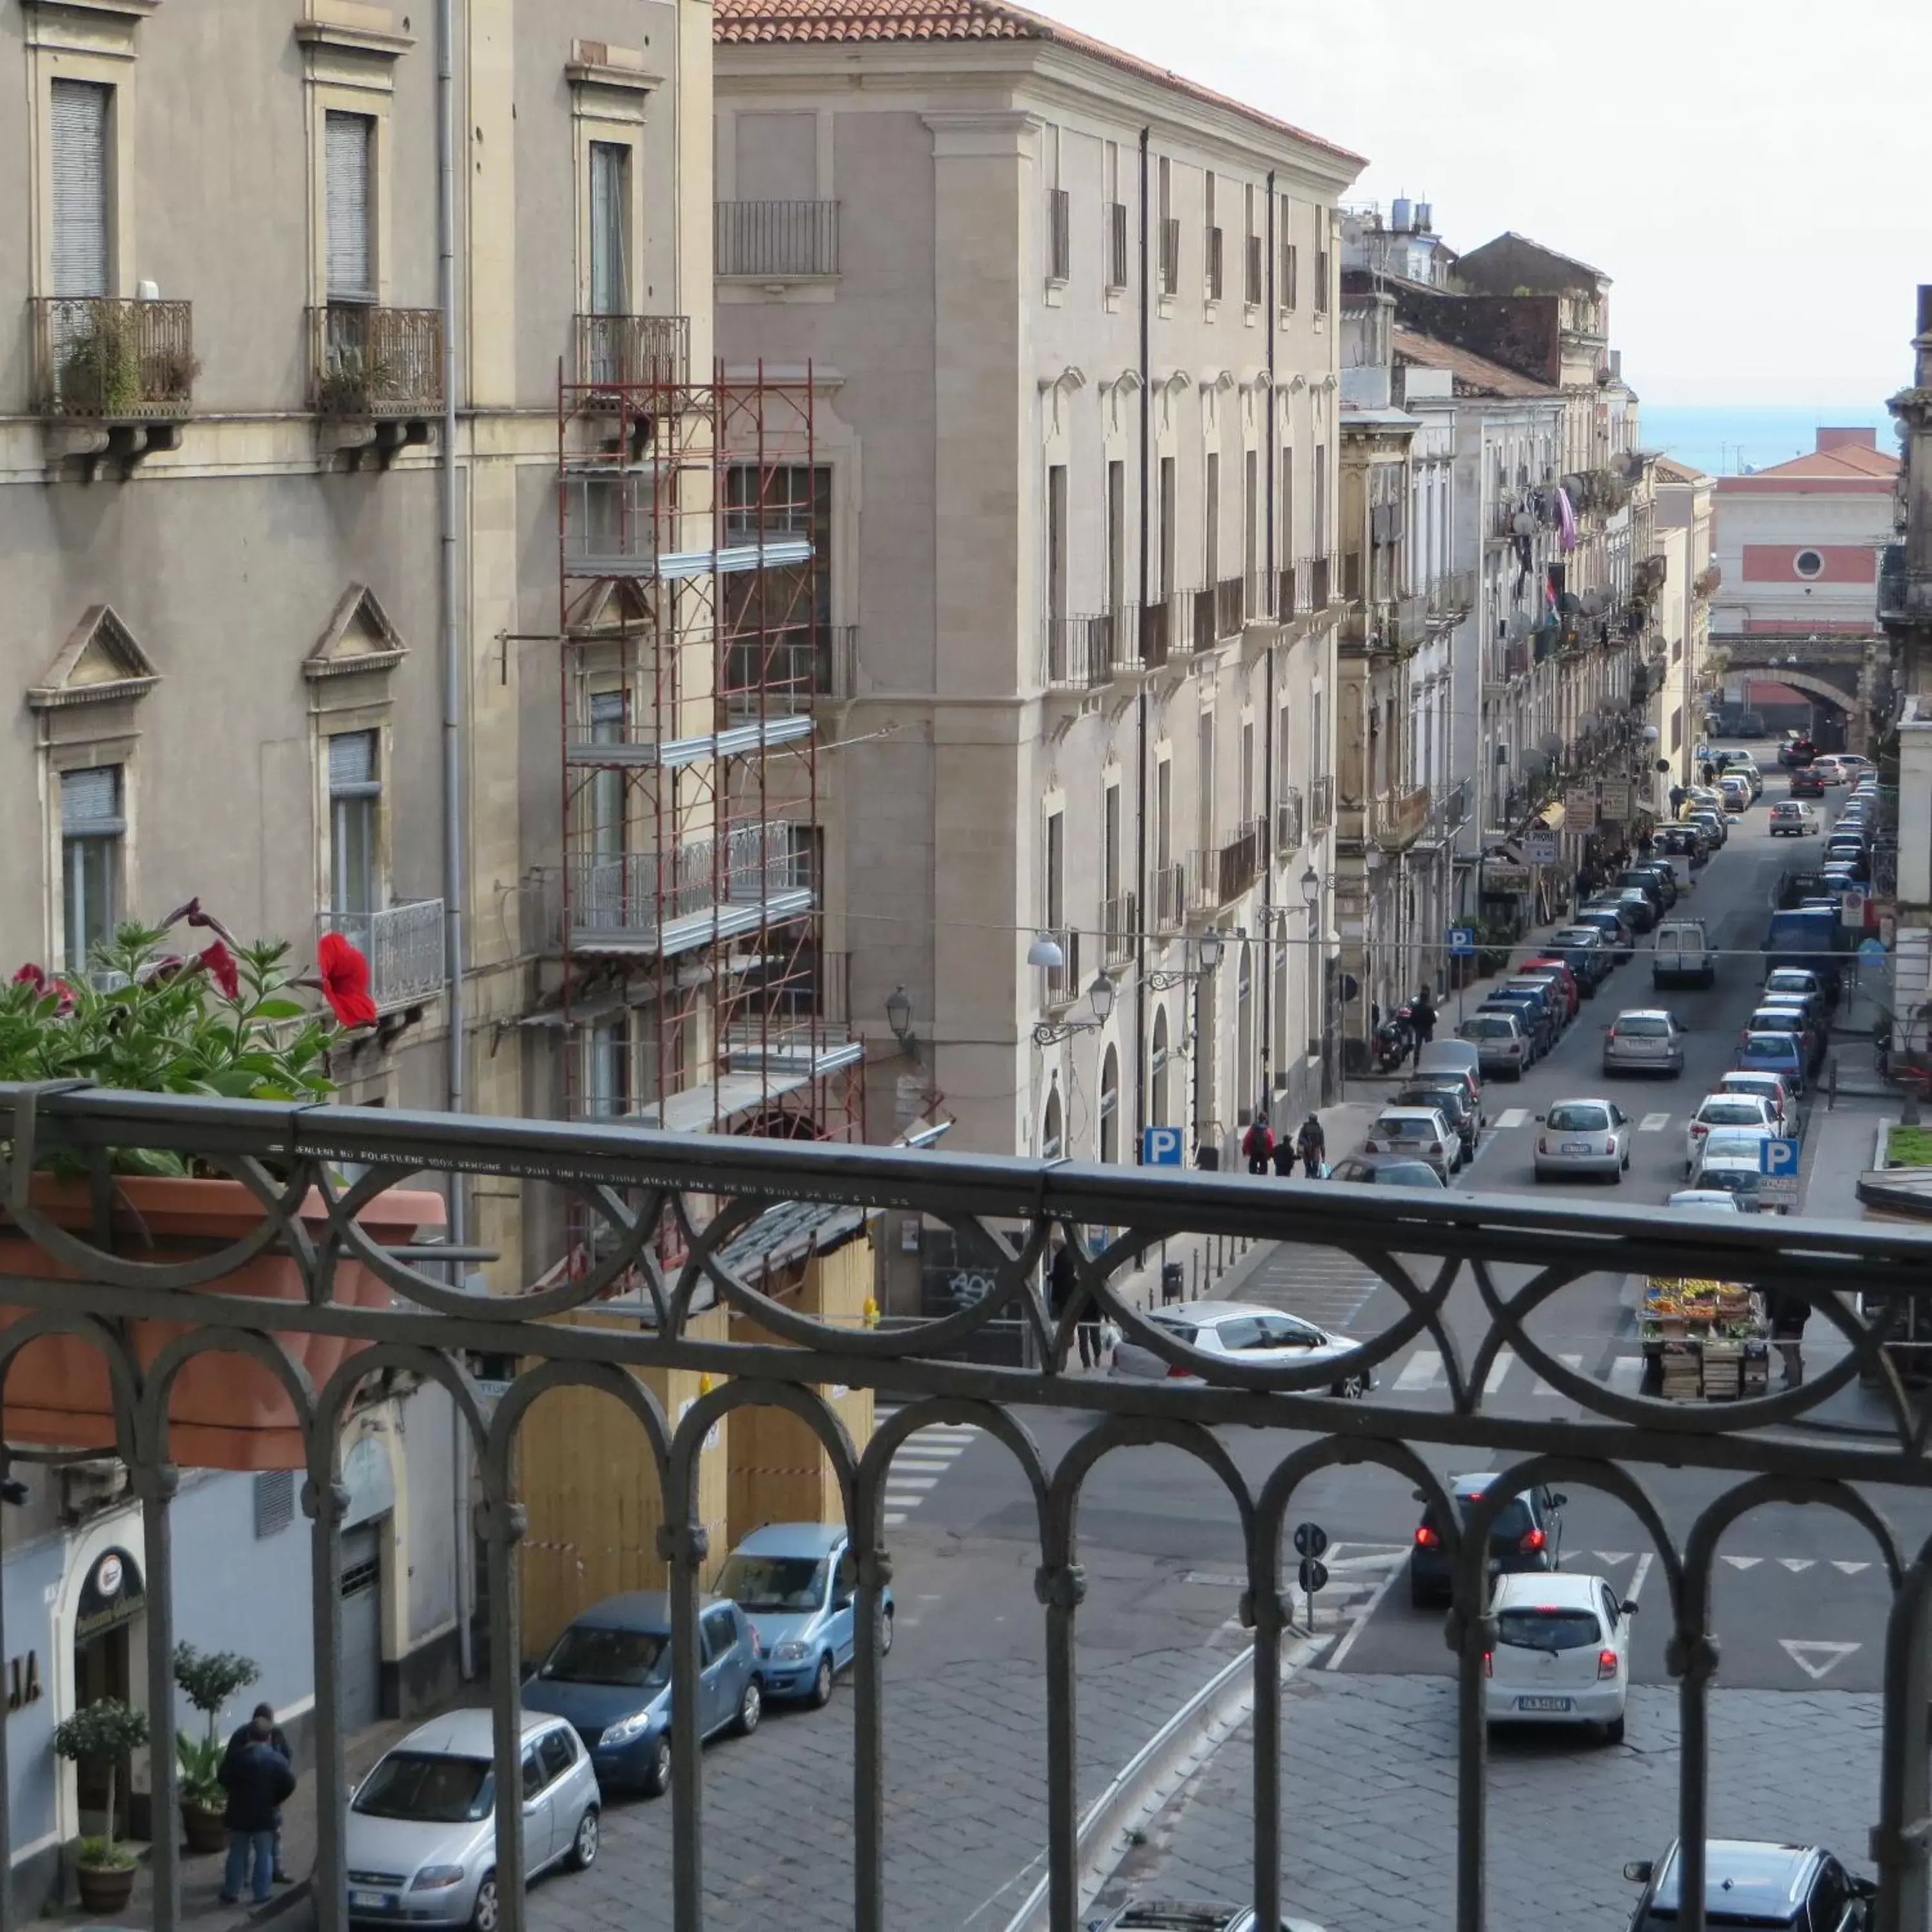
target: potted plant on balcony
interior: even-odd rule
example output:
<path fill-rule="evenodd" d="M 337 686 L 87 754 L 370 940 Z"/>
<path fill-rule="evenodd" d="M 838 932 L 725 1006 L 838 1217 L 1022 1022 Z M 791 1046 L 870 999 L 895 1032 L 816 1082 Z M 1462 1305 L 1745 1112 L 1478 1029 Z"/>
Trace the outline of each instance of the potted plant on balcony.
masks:
<path fill-rule="evenodd" d="M 106 1088 L 296 1102 L 324 1098 L 335 1090 L 327 1070 L 332 1048 L 376 1018 L 365 959 L 339 934 L 322 936 L 314 973 L 295 976 L 282 941 L 242 944 L 194 900 L 155 928 L 127 926 L 95 954 L 92 973 L 68 981 L 28 964 L 0 990 L 0 1082 L 81 1078 Z M 123 1258 L 164 1262 L 218 1252 L 259 1234 L 266 1210 L 248 1185 L 171 1152 L 123 1147 L 104 1156 L 114 1178 L 110 1238 Z M 170 1408 L 171 1458 L 183 1466 L 247 1469 L 304 1466 L 302 1431 L 283 1383 L 260 1362 L 218 1353 L 194 1357 L 174 1380 Z M 116 1440 L 111 1383 L 100 1354 L 80 1338 L 50 1334 L 27 1344 L 9 1374 L 8 1438 L 57 1447 L 113 1450 Z M 77 1267 L 50 1253 L 41 1234 L 56 1230 L 98 1240 L 88 1162 L 74 1150 L 55 1150 L 41 1162 L 20 1216 L 0 1216 L 0 1275 L 70 1278 Z M 306 1299 L 307 1282 L 286 1239 L 245 1258 L 208 1285 L 208 1292 L 292 1302 Z M 398 1245 L 446 1219 L 440 1196 L 394 1188 L 369 1202 L 356 1219 L 378 1244 Z M 275 1339 L 318 1388 L 359 1345 L 342 1337 L 285 1333 Z M 338 1305 L 386 1306 L 390 1290 L 370 1268 L 346 1252 L 338 1256 L 331 1290 Z M 125 1331 L 140 1364 L 150 1364 L 188 1324 L 145 1317 L 128 1322 Z M 312 1236 L 320 1234 L 326 1204 L 312 1190 L 296 1210 Z M 169 934 L 181 926 L 212 935 L 200 952 L 167 950 Z M 326 1015 L 292 995 L 310 988 L 321 992 Z M 0 1328 L 22 1318 L 22 1306 L 0 1304 Z"/>
<path fill-rule="evenodd" d="M 85 317 L 59 346 L 57 387 L 59 407 L 63 414 L 110 418 L 127 413 L 137 401 L 140 386 L 139 359 L 133 317 L 110 302 L 88 302 Z"/>
<path fill-rule="evenodd" d="M 107 1767 L 104 1829 L 101 1836 L 80 1838 L 74 1846 L 73 1858 L 82 1908 L 91 1914 L 112 1914 L 124 1910 L 133 1888 L 136 1860 L 114 1840 L 117 1780 L 120 1765 L 132 1750 L 148 1743 L 149 1731 L 146 1714 L 117 1699 L 107 1697 L 81 1708 L 56 1726 L 52 1742 L 57 1755 L 71 1761 L 100 1763 Z"/>
<path fill-rule="evenodd" d="M 216 1729 L 220 1708 L 230 1696 L 259 1679 L 259 1667 L 254 1660 L 232 1652 L 201 1652 L 185 1641 L 178 1645 L 172 1660 L 175 1682 L 195 1708 L 206 1714 L 206 1733 L 199 1738 L 187 1730 L 178 1730 L 176 1742 L 179 1772 L 179 1803 L 186 1842 L 190 1852 L 206 1853 L 224 1850 L 229 1835 L 224 1820 L 227 1795 L 218 1777 L 226 1748 Z"/>

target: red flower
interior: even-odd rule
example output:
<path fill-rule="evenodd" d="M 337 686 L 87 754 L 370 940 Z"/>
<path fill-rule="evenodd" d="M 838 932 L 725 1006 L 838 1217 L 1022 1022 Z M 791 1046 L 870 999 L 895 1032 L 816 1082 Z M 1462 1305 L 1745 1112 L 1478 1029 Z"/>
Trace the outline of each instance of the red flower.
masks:
<path fill-rule="evenodd" d="M 56 978 L 51 983 L 52 990 L 59 998 L 58 1011 L 62 1016 L 73 1012 L 77 997 L 74 987 L 64 980 Z"/>
<path fill-rule="evenodd" d="M 377 1018 L 377 1008 L 369 993 L 369 968 L 365 958 L 352 943 L 339 934 L 323 934 L 318 946 L 317 962 L 325 999 L 344 1028 L 352 1028 L 374 1025 Z"/>
<path fill-rule="evenodd" d="M 238 1002 L 242 995 L 237 963 L 224 943 L 217 939 L 199 956 L 200 963 L 212 978 L 225 998 L 232 1002 Z"/>
<path fill-rule="evenodd" d="M 13 976 L 13 983 L 31 985 L 38 994 L 44 994 L 47 988 L 47 979 L 44 970 L 37 964 L 30 962 L 22 964 Z"/>

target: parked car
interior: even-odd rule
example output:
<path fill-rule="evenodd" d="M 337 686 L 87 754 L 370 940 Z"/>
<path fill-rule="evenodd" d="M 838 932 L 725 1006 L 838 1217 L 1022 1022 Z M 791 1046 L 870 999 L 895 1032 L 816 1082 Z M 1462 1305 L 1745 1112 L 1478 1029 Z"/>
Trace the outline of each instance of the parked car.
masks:
<path fill-rule="evenodd" d="M 1548 976 L 1527 971 L 1516 974 L 1502 982 L 1496 992 L 1505 996 L 1527 992 L 1540 999 L 1543 1004 L 1549 1025 L 1549 1043 L 1552 1045 L 1567 1028 L 1571 1016 L 1569 998 L 1563 987 Z"/>
<path fill-rule="evenodd" d="M 1398 1107 L 1418 1106 L 1432 1108 L 1442 1114 L 1456 1137 L 1462 1163 L 1474 1157 L 1480 1141 L 1478 1105 L 1466 1083 L 1452 1072 L 1410 1078 L 1394 1095 L 1393 1104 Z"/>
<path fill-rule="evenodd" d="M 580 1614 L 562 1634 L 523 1685 L 524 1708 L 567 1718 L 584 1737 L 600 1784 L 658 1796 L 668 1787 L 670 1770 L 671 1630 L 669 1600 L 664 1592 L 634 1592 L 608 1598 Z M 700 1731 L 706 1740 L 730 1729 L 746 1736 L 758 1727 L 763 1709 L 763 1659 L 756 1632 L 742 1610 L 730 1600 L 712 1598 L 700 1606 Z"/>
<path fill-rule="evenodd" d="M 1620 888 L 1607 896 L 1616 904 L 1629 910 L 1630 926 L 1640 934 L 1653 931 L 1661 916 L 1658 900 L 1639 886 L 1628 886 Z"/>
<path fill-rule="evenodd" d="M 1105 1919 L 1090 1922 L 1087 1932 L 1256 1932 L 1259 1922 L 1252 1906 L 1161 1899 L 1128 1904 Z M 1304 1918 L 1285 1912 L 1281 1921 L 1281 1932 L 1322 1932 L 1322 1928 Z"/>
<path fill-rule="evenodd" d="M 1513 1012 L 1479 1010 L 1464 1020 L 1457 1030 L 1457 1036 L 1476 1047 L 1484 1072 L 1520 1079 L 1532 1058 L 1530 1042 L 1520 1018 Z"/>
<path fill-rule="evenodd" d="M 1359 1347 L 1356 1342 L 1276 1309 L 1263 1305 L 1199 1300 L 1183 1307 L 1149 1310 L 1147 1318 L 1166 1337 L 1207 1356 L 1221 1358 L 1243 1366 L 1275 1368 L 1338 1363 Z M 1131 1340 L 1123 1340 L 1114 1349 L 1112 1373 L 1125 1382 L 1158 1380 L 1199 1384 L 1205 1378 L 1175 1368 L 1157 1353 Z M 1372 1372 L 1358 1366 L 1337 1376 L 1327 1392 L 1340 1399 L 1359 1399 L 1374 1386 Z"/>
<path fill-rule="evenodd" d="M 1634 955 L 1634 928 L 1622 906 L 1593 898 L 1574 914 L 1574 924 L 1597 929 L 1612 953 L 1613 964 L 1625 962 Z"/>
<path fill-rule="evenodd" d="M 1640 884 L 1646 878 L 1654 880 L 1660 892 L 1663 910 L 1667 914 L 1675 905 L 1684 887 L 1676 868 L 1666 856 L 1657 856 L 1635 861 L 1625 868 L 1624 877 L 1629 881 Z"/>
<path fill-rule="evenodd" d="M 1652 964 L 1653 986 L 1689 984 L 1708 988 L 1715 983 L 1717 956 L 1710 946 L 1702 922 L 1672 920 L 1659 926 L 1654 943 Z"/>
<path fill-rule="evenodd" d="M 1741 1211 L 1749 1213 L 1782 1211 L 1781 1206 L 1774 1208 L 1762 1194 L 1764 1180 L 1754 1150 L 1748 1159 L 1732 1153 L 1706 1156 L 1698 1172 L 1694 1192 L 1725 1192 L 1733 1196 Z"/>
<path fill-rule="evenodd" d="M 1705 1210 L 1733 1214 L 1746 1211 L 1738 1196 L 1719 1189 L 1695 1188 L 1678 1190 L 1669 1195 L 1664 1205 L 1672 1210 Z"/>
<path fill-rule="evenodd" d="M 1633 890 L 1642 893 L 1659 920 L 1675 902 L 1677 894 L 1674 879 L 1666 880 L 1659 872 L 1647 866 L 1630 866 L 1616 874 L 1612 884 L 1619 892 Z"/>
<path fill-rule="evenodd" d="M 1864 1932 L 1871 1923 L 1870 1904 L 1878 1895 L 1876 1883 L 1850 1873 L 1834 1856 L 1822 1848 L 1790 1844 L 1708 1838 L 1706 1842 L 1705 1905 L 1706 1923 L 1713 1927 L 1760 1927 L 1770 1932 Z M 1674 1841 L 1660 1861 L 1634 1860 L 1623 1867 L 1625 1880 L 1645 1887 L 1630 1923 L 1630 1932 L 1676 1932 L 1680 1922 L 1681 1845 Z"/>
<path fill-rule="evenodd" d="M 1714 1130 L 1760 1130 L 1764 1136 L 1783 1137 L 1783 1123 L 1771 1101 L 1761 1094 L 1722 1093 L 1708 1095 L 1699 1106 L 1686 1129 L 1684 1167 L 1686 1178 L 1693 1178 L 1700 1150 Z"/>
<path fill-rule="evenodd" d="M 846 1558 L 847 1536 L 843 1525 L 794 1522 L 768 1525 L 751 1533 L 728 1557 L 716 1580 L 716 1591 L 736 1604 L 752 1623 L 763 1652 L 763 1691 L 769 1700 L 802 1700 L 817 1707 L 830 1702 L 836 1672 L 850 1664 L 856 1653 L 855 1596 Z M 890 1652 L 893 1639 L 896 1607 L 889 1586 L 882 1594 L 878 1627 L 880 1653 Z"/>
<path fill-rule="evenodd" d="M 1734 1070 L 1720 1076 L 1714 1092 L 1757 1094 L 1768 1100 L 1780 1124 L 1780 1130 L 1788 1137 L 1796 1137 L 1798 1130 L 1796 1096 L 1780 1075 L 1766 1070 L 1742 1071 Z"/>
<path fill-rule="evenodd" d="M 1686 820 L 1698 826 L 1713 842 L 1714 848 L 1721 847 L 1727 843 L 1729 834 L 1726 819 L 1720 804 L 1714 807 L 1699 806 L 1688 808 L 1683 814 Z"/>
<path fill-rule="evenodd" d="M 1766 978 L 1765 995 L 1786 1002 L 1796 998 L 1804 1000 L 1814 1019 L 1823 1024 L 1828 1018 L 1831 998 L 1830 990 L 1820 976 L 1808 969 L 1784 967 L 1774 968 Z"/>
<path fill-rule="evenodd" d="M 1804 1052 L 1807 1076 L 1814 1077 L 1826 1054 L 1825 1029 L 1811 1019 L 1804 1004 L 1797 1001 L 1786 1002 L 1766 995 L 1746 1020 L 1743 1034 L 1790 1032 L 1798 1036 Z"/>
<path fill-rule="evenodd" d="M 1792 770 L 1789 782 L 1788 796 L 1792 800 L 1823 797 L 1826 788 L 1823 776 L 1809 766 Z"/>
<path fill-rule="evenodd" d="M 1382 1154 L 1425 1160 L 1436 1168 L 1445 1183 L 1461 1166 L 1460 1138 L 1442 1114 L 1431 1106 L 1399 1106 L 1386 1107 L 1370 1127 L 1360 1150 L 1366 1155 Z"/>
<path fill-rule="evenodd" d="M 1477 1012 L 1502 1012 L 1516 1017 L 1529 1041 L 1531 1064 L 1542 1058 L 1554 1041 L 1556 1030 L 1550 1008 L 1540 992 L 1522 990 L 1512 992 L 1498 989 L 1489 994 L 1477 1009 Z"/>
<path fill-rule="evenodd" d="M 1346 1156 L 1331 1166 L 1329 1179 L 1339 1181 L 1440 1191 L 1447 1185 L 1436 1166 L 1426 1160 L 1358 1155 Z"/>
<path fill-rule="evenodd" d="M 1720 786 L 1726 777 L 1739 776 L 1745 781 L 1754 798 L 1762 790 L 1762 776 L 1752 754 L 1740 750 L 1720 753 L 1716 760 Z"/>
<path fill-rule="evenodd" d="M 350 1919 L 372 1924 L 474 1927 L 477 1932 L 494 1932 L 500 1919 L 496 1873 L 493 1718 L 489 1709 L 458 1709 L 417 1727 L 384 1755 L 352 1794 L 344 1830 Z M 530 1877 L 561 1863 L 584 1870 L 596 1861 L 600 1843 L 601 1792 L 589 1756 L 573 1726 L 553 1717 L 530 1715 L 522 1726 L 521 1812 L 526 1872 Z"/>
<path fill-rule="evenodd" d="M 1606 1033 L 1603 1063 L 1605 1072 L 1643 1071 L 1679 1076 L 1684 1070 L 1685 1033 L 1670 1012 L 1661 1009 L 1633 1010 L 1620 1013 Z"/>
<path fill-rule="evenodd" d="M 1470 1042 L 1451 1038 L 1435 1040 L 1424 1046 L 1415 1058 L 1413 1072 L 1417 1076 L 1453 1075 L 1465 1082 L 1476 1106 L 1479 1126 L 1483 1123 L 1483 1073 L 1478 1053 Z"/>
<path fill-rule="evenodd" d="M 1489 1611 L 1496 1628 L 1495 1643 L 1488 1654 L 1484 1689 L 1485 1717 L 1489 1722 L 1582 1724 L 1592 1726 L 1606 1743 L 1617 1744 L 1624 1738 L 1630 1660 L 1630 1622 L 1637 1605 L 1621 1599 L 1600 1576 L 1579 1574 L 1531 1576 L 1517 1574 L 1498 1578 Z"/>
<path fill-rule="evenodd" d="M 1821 820 L 1815 808 L 1797 799 L 1789 799 L 1774 803 L 1768 818 L 1768 829 L 1771 836 L 1816 836 L 1821 830 Z"/>
<path fill-rule="evenodd" d="M 1516 1496 L 1500 1511 L 1490 1529 L 1489 1561 L 1492 1573 L 1552 1573 L 1559 1568 L 1564 1496 L 1539 1485 Z M 1453 1562 L 1434 1505 L 1429 1504 L 1415 1532 L 1408 1555 L 1411 1604 L 1418 1608 L 1450 1603 L 1453 1592 Z M 1474 1507 L 1498 1478 L 1492 1472 L 1456 1478 L 1450 1490 L 1461 1524 L 1466 1524 Z"/>
<path fill-rule="evenodd" d="M 1630 1165 L 1631 1124 L 1619 1108 L 1606 1100 L 1594 1097 L 1561 1100 L 1538 1118 L 1540 1130 L 1534 1148 L 1534 1170 L 1536 1180 L 1590 1174 L 1606 1175 L 1615 1184 L 1620 1184 Z"/>
<path fill-rule="evenodd" d="M 1720 777 L 1718 788 L 1726 811 L 1742 814 L 1752 802 L 1754 796 L 1748 779 L 1742 776 L 1727 773 Z"/>
<path fill-rule="evenodd" d="M 1512 976 L 1553 980 L 1562 993 L 1568 1019 L 1574 1019 L 1580 1010 L 1582 995 L 1580 984 L 1565 961 L 1556 956 L 1540 955 L 1524 962 Z"/>
<path fill-rule="evenodd" d="M 1593 998 L 1598 988 L 1614 970 L 1614 954 L 1602 931 L 1594 926 L 1574 924 L 1559 928 L 1552 934 L 1549 950 L 1552 956 L 1561 958 L 1573 974 L 1584 998 Z"/>
<path fill-rule="evenodd" d="M 1707 1186 L 1706 1173 L 1727 1163 L 1743 1162 L 1761 1172 L 1760 1150 L 1765 1141 L 1781 1138 L 1766 1124 L 1713 1126 L 1695 1144 L 1687 1169 L 1687 1178 L 1692 1186 Z"/>

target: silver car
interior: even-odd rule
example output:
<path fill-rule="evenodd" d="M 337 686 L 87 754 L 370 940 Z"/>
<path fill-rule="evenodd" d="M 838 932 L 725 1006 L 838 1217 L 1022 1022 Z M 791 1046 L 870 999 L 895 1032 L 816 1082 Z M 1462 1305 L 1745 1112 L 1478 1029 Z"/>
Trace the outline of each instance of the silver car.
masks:
<path fill-rule="evenodd" d="M 1462 1163 L 1460 1138 L 1442 1114 L 1432 1108 L 1410 1106 L 1386 1107 L 1370 1127 L 1360 1151 L 1367 1155 L 1392 1155 L 1425 1160 L 1435 1167 L 1446 1183 Z"/>
<path fill-rule="evenodd" d="M 1613 1183 L 1620 1183 L 1630 1164 L 1631 1126 L 1618 1107 L 1605 1099 L 1591 1097 L 1556 1102 L 1540 1120 L 1534 1154 L 1534 1173 L 1537 1180 L 1571 1175 L 1607 1175 Z"/>
<path fill-rule="evenodd" d="M 1184 1308 L 1149 1311 L 1148 1320 L 1162 1336 L 1204 1355 L 1223 1357 L 1245 1366 L 1279 1367 L 1301 1366 L 1340 1360 L 1357 1348 L 1357 1342 L 1279 1310 L 1262 1305 L 1198 1301 Z M 1115 1348 L 1112 1372 L 1123 1380 L 1201 1381 L 1175 1368 L 1157 1353 L 1130 1340 L 1123 1340 Z M 1359 1399 L 1374 1385 L 1372 1373 L 1359 1367 L 1336 1378 L 1328 1393 L 1346 1399 Z"/>
<path fill-rule="evenodd" d="M 350 1919 L 371 1924 L 475 1927 L 476 1932 L 495 1932 L 500 1918 L 496 1874 L 492 1718 L 488 1709 L 457 1710 L 418 1727 L 382 1757 L 357 1789 L 350 1802 L 345 1828 Z M 561 1862 L 584 1870 L 595 1861 L 599 1846 L 601 1796 L 589 1756 L 573 1726 L 555 1717 L 526 1714 L 522 1732 L 521 1819 L 526 1874 L 532 1876 Z"/>
<path fill-rule="evenodd" d="M 1644 1072 L 1682 1075 L 1684 1064 L 1684 1032 L 1670 1012 L 1660 1009 L 1645 1009 L 1621 1012 L 1606 1032 L 1603 1068 L 1607 1072 Z"/>

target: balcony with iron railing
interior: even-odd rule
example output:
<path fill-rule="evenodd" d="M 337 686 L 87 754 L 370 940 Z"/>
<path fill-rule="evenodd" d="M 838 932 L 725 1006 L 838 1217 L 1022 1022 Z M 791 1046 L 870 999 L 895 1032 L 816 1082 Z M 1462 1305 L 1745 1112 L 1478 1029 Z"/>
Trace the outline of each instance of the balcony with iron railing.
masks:
<path fill-rule="evenodd" d="M 839 238 L 840 205 L 836 200 L 742 200 L 717 202 L 715 211 L 715 272 L 722 278 L 774 281 L 830 278 L 840 272 Z"/>
<path fill-rule="evenodd" d="M 1336 783 L 1333 775 L 1325 775 L 1312 778 L 1308 788 L 1308 822 L 1310 834 L 1318 834 L 1328 831 L 1334 825 L 1336 807 Z"/>
<path fill-rule="evenodd" d="M 1334 599 L 1334 575 L 1332 556 L 1324 555 L 1317 556 L 1307 566 L 1310 578 L 1309 607 L 1312 611 L 1319 611 L 1326 608 Z"/>
<path fill-rule="evenodd" d="M 1178 932 L 1185 923 L 1188 908 L 1186 868 L 1178 862 L 1154 868 L 1151 881 L 1152 924 L 1155 932 L 1166 934 Z"/>
<path fill-rule="evenodd" d="M 772 820 L 693 838 L 664 851 L 572 854 L 562 868 L 548 868 L 542 876 L 551 899 L 551 926 L 566 950 L 586 954 L 669 956 L 803 915 L 816 903 L 801 826 Z"/>
<path fill-rule="evenodd" d="M 94 459 L 108 454 L 130 466 L 150 449 L 178 446 L 181 423 L 192 411 L 194 382 L 200 368 L 194 352 L 192 304 L 187 301 L 56 297 L 34 298 L 29 304 L 34 350 L 34 410 L 44 420 L 50 453 L 56 460 L 73 454 Z"/>
<path fill-rule="evenodd" d="M 405 902 L 373 912 L 325 912 L 317 914 L 317 934 L 336 932 L 354 944 L 369 963 L 370 995 L 380 1012 L 388 1013 L 424 1004 L 442 993 L 446 982 L 446 903 L 440 898 Z"/>
<path fill-rule="evenodd" d="M 1910 566 L 1908 545 L 1900 542 L 1885 545 L 1880 553 L 1877 582 L 1876 613 L 1880 622 L 1906 627 L 1932 624 L 1932 573 L 1914 572 Z"/>
<path fill-rule="evenodd" d="M 1079 998 L 1084 989 L 1081 975 L 1081 934 L 1077 928 L 1070 926 L 1047 928 L 1048 934 L 1058 946 L 1061 956 L 1060 964 L 1046 967 L 1043 1003 L 1050 1010 L 1063 1008 Z"/>
<path fill-rule="evenodd" d="M 1280 605 L 1277 601 L 1280 586 L 1280 573 L 1258 568 L 1244 572 L 1243 606 L 1244 621 L 1250 624 L 1264 624 L 1286 619 L 1292 607 Z"/>
<path fill-rule="evenodd" d="M 1432 796 L 1430 788 L 1426 784 L 1403 793 L 1383 794 L 1373 800 L 1367 818 L 1371 835 L 1386 850 L 1397 851 L 1408 848 L 1420 836 L 1428 821 Z"/>
<path fill-rule="evenodd" d="M 1474 608 L 1477 591 L 1477 574 L 1473 570 L 1465 570 L 1442 575 L 1430 586 L 1426 595 L 1430 617 L 1438 621 L 1460 622 Z"/>
<path fill-rule="evenodd" d="M 1240 637 L 1246 620 L 1246 586 L 1243 578 L 1238 576 L 1220 580 L 1215 586 L 1215 638 L 1217 643 Z"/>
<path fill-rule="evenodd" d="M 1300 788 L 1291 785 L 1281 788 L 1275 801 L 1274 852 L 1277 859 L 1284 860 L 1299 850 L 1304 842 L 1308 816 Z"/>
<path fill-rule="evenodd" d="M 424 420 L 440 412 L 442 406 L 444 361 L 442 316 L 434 308 L 406 309 L 337 301 L 310 310 L 310 408 L 325 418 Z"/>
<path fill-rule="evenodd" d="M 1138 606 L 1124 604 L 1111 610 L 1084 616 L 1048 616 L 1043 641 L 1041 682 L 1048 690 L 1079 692 L 1097 688 L 1137 668 L 1143 650 Z"/>
<path fill-rule="evenodd" d="M 682 315 L 579 314 L 574 317 L 572 365 L 577 384 L 590 388 L 682 386 L 689 382 L 690 319 Z"/>
<path fill-rule="evenodd" d="M 1191 616 L 1192 648 L 1198 652 L 1211 650 L 1221 638 L 1219 628 L 1220 603 L 1217 586 L 1210 584 L 1189 593 L 1192 608 Z"/>
<path fill-rule="evenodd" d="M 1110 970 L 1130 964 L 1137 951 L 1139 934 L 1138 896 L 1128 892 L 1102 901 L 1101 912 L 1103 964 Z"/>

